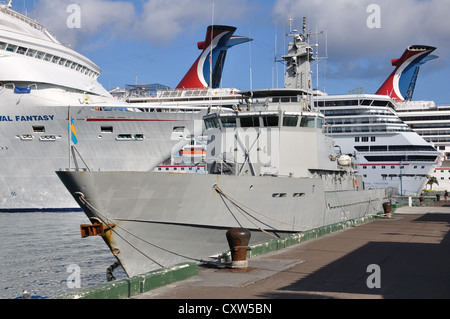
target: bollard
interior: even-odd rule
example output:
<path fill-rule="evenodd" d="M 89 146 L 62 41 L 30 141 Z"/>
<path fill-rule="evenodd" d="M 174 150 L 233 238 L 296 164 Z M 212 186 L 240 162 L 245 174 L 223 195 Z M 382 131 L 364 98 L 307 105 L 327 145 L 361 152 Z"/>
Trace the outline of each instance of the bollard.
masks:
<path fill-rule="evenodd" d="M 419 198 L 420 204 L 421 205 L 423 206 L 424 204 L 424 200 L 425 200 L 424 196 L 420 196 Z"/>
<path fill-rule="evenodd" d="M 251 235 L 250 231 L 244 228 L 232 228 L 227 231 L 226 235 L 228 243 L 230 248 L 232 260 L 232 268 L 248 268 L 248 261 L 246 260 L 247 252 L 249 249 L 248 245 Z"/>
<path fill-rule="evenodd" d="M 384 213 L 387 217 L 391 217 L 392 206 L 390 202 L 386 202 L 382 204 L 384 212 Z"/>

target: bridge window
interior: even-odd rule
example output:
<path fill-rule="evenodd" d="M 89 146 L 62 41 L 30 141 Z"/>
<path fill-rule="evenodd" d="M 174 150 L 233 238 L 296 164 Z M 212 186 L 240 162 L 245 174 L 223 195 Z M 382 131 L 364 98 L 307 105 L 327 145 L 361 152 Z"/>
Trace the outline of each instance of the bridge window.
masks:
<path fill-rule="evenodd" d="M 292 115 L 286 116 L 286 114 L 283 118 L 283 126 L 293 127 L 297 126 L 298 120 L 298 116 Z"/>
<path fill-rule="evenodd" d="M 264 116 L 262 117 L 263 121 L 263 125 L 266 127 L 275 127 L 279 125 L 279 117 L 274 115 L 275 116 Z"/>
<path fill-rule="evenodd" d="M 250 116 L 248 117 L 241 117 L 240 120 L 241 127 L 258 127 L 260 126 L 259 121 L 259 117 L 257 116 Z"/>

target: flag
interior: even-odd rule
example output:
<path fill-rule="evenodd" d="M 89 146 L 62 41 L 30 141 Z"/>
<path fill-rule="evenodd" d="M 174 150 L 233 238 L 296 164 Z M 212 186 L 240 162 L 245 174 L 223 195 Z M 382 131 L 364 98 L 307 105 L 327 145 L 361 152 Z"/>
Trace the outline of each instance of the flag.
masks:
<path fill-rule="evenodd" d="M 69 130 L 69 134 L 71 134 L 71 139 L 74 144 L 77 144 L 78 141 L 77 138 L 76 128 L 75 130 L 74 122 L 72 117 L 70 117 Z"/>

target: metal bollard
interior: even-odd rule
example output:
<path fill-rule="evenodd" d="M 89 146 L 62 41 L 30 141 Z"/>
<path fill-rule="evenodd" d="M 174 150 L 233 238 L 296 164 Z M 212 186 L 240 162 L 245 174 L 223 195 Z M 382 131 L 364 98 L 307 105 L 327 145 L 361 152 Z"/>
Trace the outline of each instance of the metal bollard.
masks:
<path fill-rule="evenodd" d="M 386 202 L 382 204 L 384 212 L 384 213 L 387 217 L 391 217 L 392 207 L 391 203 L 390 202 Z"/>
<path fill-rule="evenodd" d="M 244 228 L 232 228 L 227 231 L 226 235 L 228 243 L 230 248 L 232 260 L 232 268 L 248 268 L 248 262 L 246 259 L 247 251 L 251 249 L 248 246 L 251 235 L 250 231 Z"/>

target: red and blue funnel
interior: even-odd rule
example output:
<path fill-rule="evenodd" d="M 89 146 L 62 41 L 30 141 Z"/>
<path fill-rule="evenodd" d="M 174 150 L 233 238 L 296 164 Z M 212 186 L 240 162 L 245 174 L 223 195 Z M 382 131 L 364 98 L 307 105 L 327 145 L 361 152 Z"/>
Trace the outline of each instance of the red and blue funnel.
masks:
<path fill-rule="evenodd" d="M 218 25 L 212 25 L 207 28 L 207 31 L 205 41 L 198 43 L 198 47 L 202 52 L 196 61 L 192 66 L 178 85 L 176 89 L 204 89 L 209 87 L 214 88 L 218 88 L 220 85 L 226 54 L 228 49 L 235 45 L 251 41 L 252 39 L 246 37 L 236 36 L 232 36 L 236 29 L 235 27 Z"/>
<path fill-rule="evenodd" d="M 428 61 L 438 57 L 429 55 L 437 48 L 431 46 L 417 45 L 412 45 L 407 48 L 401 57 L 401 58 L 392 60 L 392 65 L 396 67 L 392 73 L 375 94 L 384 95 L 389 95 L 394 101 L 407 101 L 411 100 L 413 94 L 418 73 L 421 65 Z"/>

